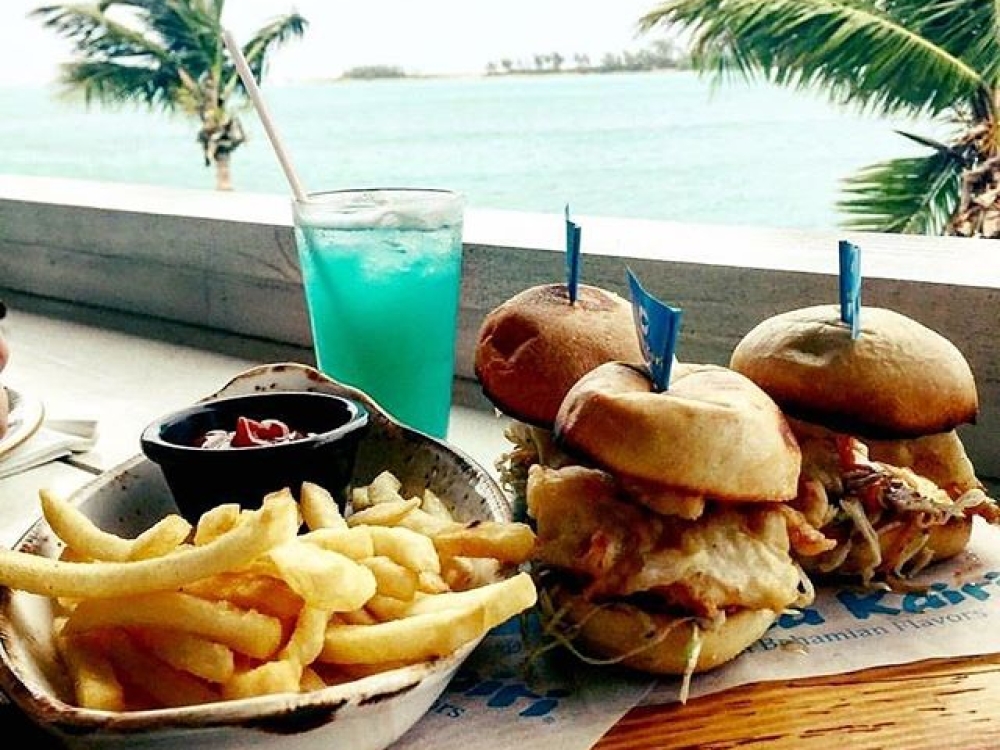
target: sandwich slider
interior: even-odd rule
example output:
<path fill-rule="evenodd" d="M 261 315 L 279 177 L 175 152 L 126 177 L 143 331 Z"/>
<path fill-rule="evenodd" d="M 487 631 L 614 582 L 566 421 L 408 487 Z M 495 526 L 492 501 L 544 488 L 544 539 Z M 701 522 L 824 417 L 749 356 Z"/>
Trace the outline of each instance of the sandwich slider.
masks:
<path fill-rule="evenodd" d="M 515 495 L 515 507 L 523 507 L 524 487 L 528 467 L 536 463 L 557 466 L 565 459 L 552 440 L 552 427 L 563 398 L 579 378 L 602 363 L 617 360 L 640 362 L 642 357 L 630 302 L 611 291 L 588 285 L 578 285 L 576 301 L 571 302 L 567 285 L 555 283 L 530 287 L 508 299 L 486 315 L 479 331 L 474 358 L 474 370 L 483 393 L 500 413 L 509 418 L 504 434 L 513 447 L 496 461 L 504 486 Z"/>
<path fill-rule="evenodd" d="M 672 368 L 669 389 L 656 392 L 646 367 L 613 361 L 596 367 L 569 390 L 553 423 L 555 439 L 575 461 L 557 469 L 536 465 L 530 468 L 527 489 L 528 512 L 538 528 L 535 563 L 546 630 L 588 661 L 619 663 L 644 672 L 688 676 L 728 663 L 759 638 L 784 610 L 812 602 L 813 588 L 789 552 L 794 544 L 804 552 L 824 551 L 830 543 L 787 503 L 796 496 L 801 460 L 799 448 L 775 402 L 749 379 L 725 367 L 681 363 Z"/>
<path fill-rule="evenodd" d="M 860 335 L 854 339 L 834 304 L 792 310 L 764 320 L 748 333 L 733 350 L 730 366 L 755 382 L 781 406 L 802 449 L 803 462 L 798 494 L 792 504 L 837 545 L 818 555 L 799 558 L 811 574 L 850 579 L 868 585 L 907 587 L 907 581 L 930 564 L 953 557 L 967 547 L 975 515 L 995 524 L 1000 518 L 995 502 L 987 496 L 955 428 L 975 421 L 979 406 L 975 380 L 967 359 L 951 341 L 912 318 L 887 308 L 863 307 L 860 311 Z"/>

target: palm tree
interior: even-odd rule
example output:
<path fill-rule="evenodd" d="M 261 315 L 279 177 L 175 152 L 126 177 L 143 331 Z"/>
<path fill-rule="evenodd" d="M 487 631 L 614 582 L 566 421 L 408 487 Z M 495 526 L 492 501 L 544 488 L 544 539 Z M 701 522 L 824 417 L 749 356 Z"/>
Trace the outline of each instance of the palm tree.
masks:
<path fill-rule="evenodd" d="M 70 4 L 41 7 L 28 14 L 74 43 L 76 59 L 62 66 L 61 81 L 69 94 L 81 94 L 88 105 L 94 102 L 107 105 L 139 104 L 156 111 L 179 112 L 199 118 L 200 128 L 197 136 L 206 166 L 215 166 L 216 187 L 221 190 L 231 190 L 230 156 L 246 139 L 235 109 L 246 104 L 246 91 L 223 45 L 221 17 L 226 0 L 101 0 L 91 5 Z M 305 31 L 307 21 L 295 12 L 268 22 L 241 48 L 257 81 L 261 80 L 269 52 Z"/>
<path fill-rule="evenodd" d="M 729 75 L 755 78 L 794 88 L 823 90 L 836 103 L 856 106 L 860 112 L 936 119 L 948 123 L 952 131 L 947 143 L 913 133 L 896 131 L 927 149 L 925 155 L 891 160 L 868 166 L 845 181 L 845 193 L 837 206 L 847 214 L 846 226 L 862 230 L 1000 238 L 1000 7 L 986 0 L 668 0 L 639 19 L 640 32 L 660 27 L 678 29 L 690 35 L 692 64 L 699 71 L 713 73 L 719 81 Z"/>

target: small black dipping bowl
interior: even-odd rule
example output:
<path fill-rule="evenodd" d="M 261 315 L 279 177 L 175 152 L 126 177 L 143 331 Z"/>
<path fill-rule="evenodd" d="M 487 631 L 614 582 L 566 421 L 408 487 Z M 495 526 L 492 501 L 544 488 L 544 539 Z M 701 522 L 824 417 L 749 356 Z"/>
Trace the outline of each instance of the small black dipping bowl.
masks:
<path fill-rule="evenodd" d="M 266 494 L 288 487 L 297 498 L 302 481 L 309 481 L 326 488 L 343 507 L 354 466 L 358 445 L 369 421 L 369 413 L 362 403 L 340 396 L 306 391 L 271 391 L 206 401 L 169 414 L 148 425 L 142 433 L 140 441 L 143 454 L 159 466 L 181 514 L 194 524 L 203 513 L 221 503 L 236 503 L 247 509 L 257 508 Z M 234 431 L 239 417 L 260 421 L 270 419 L 277 420 L 308 437 L 264 446 L 212 448 L 199 447 L 202 437 L 211 430 Z"/>

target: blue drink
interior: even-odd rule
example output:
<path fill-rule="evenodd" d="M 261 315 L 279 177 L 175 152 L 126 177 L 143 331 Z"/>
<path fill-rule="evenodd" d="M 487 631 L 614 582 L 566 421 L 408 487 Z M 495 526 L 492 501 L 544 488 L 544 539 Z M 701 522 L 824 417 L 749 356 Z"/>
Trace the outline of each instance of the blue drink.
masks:
<path fill-rule="evenodd" d="M 400 422 L 443 439 L 447 432 L 451 402 L 462 249 L 462 202 L 458 195 L 445 191 L 409 190 L 358 190 L 318 194 L 295 206 L 297 244 L 318 367 L 336 380 L 366 392 Z"/>

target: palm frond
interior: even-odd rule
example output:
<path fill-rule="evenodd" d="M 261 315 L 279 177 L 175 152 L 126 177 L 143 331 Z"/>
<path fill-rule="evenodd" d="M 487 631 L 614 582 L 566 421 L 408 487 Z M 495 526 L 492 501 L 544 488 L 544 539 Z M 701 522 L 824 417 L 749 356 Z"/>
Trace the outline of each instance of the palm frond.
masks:
<path fill-rule="evenodd" d="M 174 93 L 176 82 L 171 74 L 137 67 L 97 61 L 86 61 L 64 65 L 62 79 L 67 88 L 67 93 L 82 93 L 85 103 L 97 102 L 114 105 L 125 104 L 139 104 L 168 111 L 173 109 L 176 103 Z"/>
<path fill-rule="evenodd" d="M 160 61 L 167 59 L 167 53 L 160 41 L 136 29 L 109 18 L 105 11 L 108 2 L 100 5 L 89 5 L 43 6 L 32 11 L 28 16 L 38 18 L 45 27 L 51 29 L 72 43 L 77 52 L 86 57 L 108 59 L 117 58 L 148 57 Z"/>
<path fill-rule="evenodd" d="M 274 20 L 257 31 L 252 38 L 243 48 L 243 52 L 256 79 L 260 80 L 264 72 L 264 65 L 270 51 L 284 44 L 291 39 L 301 37 L 304 33 L 307 26 L 307 20 L 297 13 L 293 13 Z"/>
<path fill-rule="evenodd" d="M 261 81 L 264 75 L 266 63 L 271 51 L 295 38 L 299 38 L 304 34 L 308 24 L 307 20 L 297 13 L 292 13 L 273 20 L 257 31 L 248 43 L 243 45 L 242 52 L 256 81 Z M 243 90 L 243 85 L 234 66 L 230 65 L 225 75 L 224 91 L 226 99 L 236 89 Z"/>
<path fill-rule="evenodd" d="M 173 108 L 173 92 L 179 85 L 173 58 L 156 36 L 108 17 L 106 10 L 120 2 L 106 2 L 94 5 L 42 6 L 29 14 L 40 19 L 45 27 L 52 29 L 73 43 L 77 59 L 62 66 L 60 79 L 66 94 L 81 93 L 87 103 L 141 103 L 168 110 Z"/>
<path fill-rule="evenodd" d="M 908 28 L 882 9 L 883 0 L 668 0 L 639 19 L 639 31 L 647 32 L 660 27 L 679 27 L 691 34 L 694 67 L 721 77 L 733 73 L 749 78 L 758 77 L 781 85 L 827 92 L 833 100 L 882 114 L 936 115 L 950 110 L 959 102 L 976 100 L 988 86 L 980 74 L 964 60 Z"/>
<path fill-rule="evenodd" d="M 951 151 L 951 146 L 929 137 L 909 132 L 896 129 L 894 132 L 914 142 L 937 151 Z"/>
<path fill-rule="evenodd" d="M 886 12 L 905 26 L 961 59 L 980 72 L 984 79 L 994 88 L 1000 81 L 1000 10 L 995 2 L 980 2 L 965 0 L 885 0 L 884 5 Z"/>
<path fill-rule="evenodd" d="M 843 223 L 846 228 L 867 231 L 938 235 L 943 233 L 959 202 L 963 161 L 950 150 L 936 150 L 927 156 L 899 158 L 869 166 L 845 181 L 844 196 L 836 205 L 847 217 Z"/>

